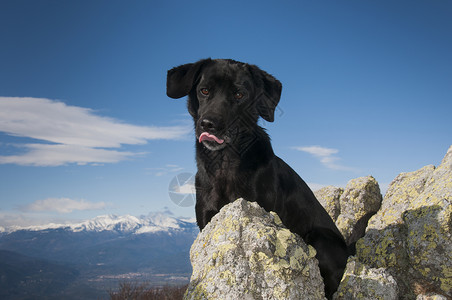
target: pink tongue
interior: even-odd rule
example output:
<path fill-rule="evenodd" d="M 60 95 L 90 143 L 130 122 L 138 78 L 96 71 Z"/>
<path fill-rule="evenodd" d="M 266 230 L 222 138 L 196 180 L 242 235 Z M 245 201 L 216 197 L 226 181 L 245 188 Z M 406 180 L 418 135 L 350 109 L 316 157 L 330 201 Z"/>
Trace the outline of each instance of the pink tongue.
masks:
<path fill-rule="evenodd" d="M 218 143 L 219 144 L 221 144 L 225 141 L 222 139 L 217 138 L 215 135 L 210 134 L 206 132 L 204 132 L 200 135 L 199 140 L 200 143 L 205 140 L 210 141 L 214 141 Z"/>

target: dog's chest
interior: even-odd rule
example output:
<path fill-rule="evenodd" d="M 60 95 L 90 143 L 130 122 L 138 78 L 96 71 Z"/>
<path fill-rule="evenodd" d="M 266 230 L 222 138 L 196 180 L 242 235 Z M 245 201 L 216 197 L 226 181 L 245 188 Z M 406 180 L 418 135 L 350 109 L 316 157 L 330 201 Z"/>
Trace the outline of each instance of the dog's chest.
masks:
<path fill-rule="evenodd" d="M 243 161 L 236 153 L 216 152 L 202 152 L 197 155 L 198 165 L 198 170 L 202 175 L 198 177 L 204 181 L 198 186 L 203 190 L 198 192 L 202 192 L 203 195 L 210 199 L 217 199 L 218 202 L 225 203 L 231 202 L 241 197 L 249 199 L 253 198 L 253 192 L 252 184 L 254 176 L 253 172 L 252 172 L 243 166 Z"/>
<path fill-rule="evenodd" d="M 247 196 L 246 189 L 246 183 L 242 182 L 238 182 L 237 180 L 230 178 L 221 178 L 211 183 L 211 188 L 209 192 L 211 199 L 216 199 L 218 203 L 223 203 L 223 205 L 234 201 L 239 198 Z"/>
<path fill-rule="evenodd" d="M 215 199 L 221 203 L 228 203 L 233 201 L 241 197 L 249 197 L 250 188 L 249 181 L 249 176 L 244 176 L 240 172 L 236 172 L 232 169 L 226 169 L 223 168 L 214 170 L 206 176 L 207 182 L 203 183 L 204 188 L 203 192 L 207 197 L 211 199 Z"/>

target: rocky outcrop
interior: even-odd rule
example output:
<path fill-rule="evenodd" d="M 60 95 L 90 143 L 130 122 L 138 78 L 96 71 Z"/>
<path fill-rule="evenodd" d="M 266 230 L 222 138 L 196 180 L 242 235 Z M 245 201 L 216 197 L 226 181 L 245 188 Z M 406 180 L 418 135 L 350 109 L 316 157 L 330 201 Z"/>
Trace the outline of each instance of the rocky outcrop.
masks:
<path fill-rule="evenodd" d="M 402 299 L 435 300 L 452 299 L 452 145 L 439 167 L 427 166 L 413 172 L 400 174 L 391 183 L 383 200 L 377 182 L 370 176 L 351 180 L 344 189 L 328 187 L 316 192 L 316 196 L 333 218 L 349 244 L 361 237 L 356 244 L 356 255 L 350 257 L 340 285 L 333 299 L 378 299 L 391 300 Z M 224 207 L 201 232 L 191 248 L 193 275 L 184 299 L 324 299 L 323 282 L 318 267 L 314 248 L 305 244 L 302 239 L 285 228 L 276 214 L 267 212 L 256 204 L 241 199 Z"/>
<path fill-rule="evenodd" d="M 340 205 L 340 196 L 344 193 L 344 189 L 342 188 L 332 186 L 328 186 L 318 190 L 314 192 L 315 196 L 331 217 L 335 223 L 341 212 Z"/>
<path fill-rule="evenodd" d="M 353 246 L 356 241 L 364 235 L 368 221 L 378 210 L 381 206 L 382 198 L 378 182 L 371 176 L 361 177 L 356 179 L 350 180 L 344 189 L 331 186 L 323 188 L 315 192 L 316 197 L 330 215 L 343 235 L 347 244 Z"/>
<path fill-rule="evenodd" d="M 223 208 L 199 234 L 190 251 L 193 272 L 189 286 L 184 298 L 191 299 L 324 299 L 324 289 L 323 282 L 315 255 L 315 249 L 305 244 L 299 236 L 286 229 L 277 215 L 273 213 L 268 213 L 256 204 L 240 199 Z"/>
<path fill-rule="evenodd" d="M 439 167 L 427 166 L 415 172 L 403 173 L 396 177 L 390 185 L 383 201 L 381 209 L 370 219 L 365 236 L 356 243 L 356 256 L 349 263 L 358 262 L 368 269 L 373 270 L 381 269 L 392 276 L 397 283 L 398 294 L 396 299 L 431 299 L 452 298 L 452 244 L 451 240 L 452 228 L 452 146 Z M 350 285 L 345 275 L 336 295 L 340 295 L 351 288 L 358 289 L 359 284 Z M 351 271 L 349 276 L 359 276 L 359 270 Z"/>
<path fill-rule="evenodd" d="M 396 280 L 383 268 L 376 269 L 374 268 L 370 268 L 360 262 L 353 256 L 348 262 L 340 287 L 334 299 L 339 300 L 361 299 L 372 300 L 378 299 L 385 300 L 394 300 L 398 299 L 398 286 Z"/>
<path fill-rule="evenodd" d="M 368 221 L 378 210 L 381 206 L 382 198 L 379 186 L 376 180 L 371 176 L 354 179 L 349 181 L 343 193 L 340 198 L 340 203 L 341 213 L 336 221 L 336 225 L 343 235 L 348 245 L 352 245 L 360 238 L 364 235 Z"/>

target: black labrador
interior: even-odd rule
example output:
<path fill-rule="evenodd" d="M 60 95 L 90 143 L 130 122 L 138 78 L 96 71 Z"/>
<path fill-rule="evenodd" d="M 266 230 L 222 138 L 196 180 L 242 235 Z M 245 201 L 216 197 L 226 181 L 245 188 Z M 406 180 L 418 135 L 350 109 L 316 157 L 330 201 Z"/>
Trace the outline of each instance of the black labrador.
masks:
<path fill-rule="evenodd" d="M 315 197 L 312 191 L 291 167 L 274 154 L 269 138 L 264 129 L 257 124 L 259 116 L 269 122 L 273 122 L 275 109 L 280 99 L 282 85 L 278 80 L 256 66 L 232 60 L 206 59 L 197 62 L 179 66 L 168 71 L 167 80 L 167 95 L 172 98 L 180 98 L 188 95 L 188 110 L 194 120 L 196 137 L 196 156 L 198 171 L 196 175 L 196 214 L 197 222 L 201 230 L 223 206 L 241 197 L 249 201 L 255 201 L 266 210 L 276 212 L 285 226 L 302 237 L 305 241 L 316 249 L 321 273 L 324 279 L 326 296 L 331 299 L 341 280 L 348 256 L 347 247 L 341 234 L 328 214 Z"/>

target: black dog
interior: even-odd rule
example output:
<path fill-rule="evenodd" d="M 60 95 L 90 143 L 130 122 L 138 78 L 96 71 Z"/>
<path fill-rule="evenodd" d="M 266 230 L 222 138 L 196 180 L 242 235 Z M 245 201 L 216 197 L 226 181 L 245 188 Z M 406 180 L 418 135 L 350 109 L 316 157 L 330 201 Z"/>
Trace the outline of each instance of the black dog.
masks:
<path fill-rule="evenodd" d="M 172 98 L 179 98 L 188 95 L 188 110 L 194 120 L 196 137 L 196 155 L 198 171 L 196 175 L 196 212 L 197 222 L 201 230 L 223 206 L 241 197 L 249 201 L 255 201 L 266 210 L 276 212 L 286 226 L 292 231 L 300 235 L 305 241 L 316 249 L 321 273 L 324 279 L 326 296 L 330 299 L 336 290 L 342 277 L 347 258 L 347 247 L 341 234 L 328 214 L 317 200 L 311 190 L 295 171 L 274 154 L 268 135 L 257 123 L 259 116 L 271 123 L 274 119 L 274 112 L 280 98 L 282 87 L 280 82 L 256 66 L 231 60 L 215 60 L 207 59 L 174 68 L 168 71 L 167 82 L 167 95 Z"/>

